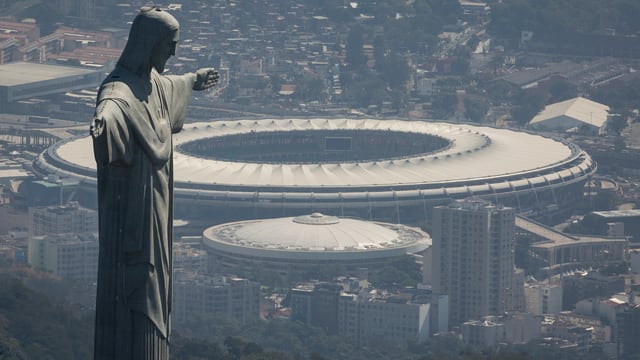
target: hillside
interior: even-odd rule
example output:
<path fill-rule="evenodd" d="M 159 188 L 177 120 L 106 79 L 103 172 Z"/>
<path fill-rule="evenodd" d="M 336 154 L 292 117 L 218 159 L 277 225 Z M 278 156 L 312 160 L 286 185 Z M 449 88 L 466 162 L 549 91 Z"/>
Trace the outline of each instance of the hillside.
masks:
<path fill-rule="evenodd" d="M 0 274 L 0 359 L 86 359 L 91 358 L 93 338 L 92 319 L 88 317 L 77 319 L 59 305 L 53 303 L 44 295 L 24 286 L 21 279 L 12 274 Z"/>

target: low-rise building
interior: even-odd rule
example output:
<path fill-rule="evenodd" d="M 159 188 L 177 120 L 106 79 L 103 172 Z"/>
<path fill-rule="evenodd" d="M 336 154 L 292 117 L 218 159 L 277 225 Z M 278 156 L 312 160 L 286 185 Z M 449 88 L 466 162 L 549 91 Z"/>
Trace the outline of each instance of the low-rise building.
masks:
<path fill-rule="evenodd" d="M 448 331 L 448 297 L 444 295 L 436 295 L 427 290 L 411 289 L 393 295 L 381 290 L 355 289 L 351 292 L 344 291 L 346 285 L 334 283 L 302 284 L 291 290 L 291 320 L 304 322 L 314 326 L 318 326 L 342 336 L 350 338 L 361 344 L 376 341 L 390 341 L 396 343 L 402 343 L 408 341 L 423 341 L 433 334 Z"/>
<path fill-rule="evenodd" d="M 592 343 L 610 343 L 612 340 L 612 331 L 611 326 L 601 319 L 600 317 L 596 316 L 585 315 L 567 311 L 563 311 L 558 314 L 555 317 L 559 322 L 583 327 L 592 329 Z"/>
<path fill-rule="evenodd" d="M 207 272 L 209 257 L 207 252 L 200 244 L 180 241 L 175 241 L 173 244 L 173 266 L 174 270 L 178 270 L 206 274 Z"/>
<path fill-rule="evenodd" d="M 621 276 L 606 276 L 596 272 L 581 272 L 562 277 L 563 299 L 563 310 L 572 310 L 574 307 L 579 308 L 576 304 L 580 301 L 595 298 L 607 298 L 617 293 L 625 291 L 625 279 Z"/>
<path fill-rule="evenodd" d="M 594 265 L 618 264 L 626 261 L 626 252 L 629 242 L 626 236 L 619 237 L 592 235 L 575 235 L 567 234 L 522 216 L 516 216 L 516 225 L 518 232 L 531 237 L 534 242 L 531 246 L 531 252 L 537 261 L 542 261 L 543 269 L 551 275 L 556 274 L 568 267 L 574 269 L 580 266 L 588 267 Z"/>
<path fill-rule="evenodd" d="M 461 332 L 464 343 L 470 345 L 480 347 L 492 347 L 501 343 L 520 344 L 527 343 L 532 340 L 541 336 L 541 318 L 528 313 L 514 312 L 516 313 L 507 313 L 497 316 L 488 316 L 484 317 L 480 320 L 472 320 L 465 322 L 461 325 Z"/>
<path fill-rule="evenodd" d="M 179 271 L 174 273 L 173 308 L 172 316 L 175 321 L 180 322 L 205 316 L 209 314 L 223 314 L 243 324 L 259 320 L 260 284 L 248 280 L 234 277 L 210 276 Z"/>
<path fill-rule="evenodd" d="M 448 297 L 444 295 L 438 295 L 427 293 L 378 294 L 374 292 L 373 294 L 344 294 L 340 297 L 338 323 L 338 334 L 355 340 L 359 343 L 365 343 L 375 341 L 388 341 L 396 343 L 405 343 L 409 341 L 423 342 L 432 334 L 448 331 Z"/>
<path fill-rule="evenodd" d="M 579 97 L 548 105 L 529 122 L 530 127 L 538 129 L 565 132 L 576 129 L 582 132 L 586 131 L 590 133 L 597 134 L 603 132 L 608 118 L 609 106 L 595 102 L 586 98 Z"/>
<path fill-rule="evenodd" d="M 493 347 L 504 340 L 505 330 L 504 324 L 495 322 L 488 320 L 472 320 L 463 323 L 461 326 L 462 337 L 465 344 L 478 347 Z"/>
<path fill-rule="evenodd" d="M 622 336 L 621 336 L 623 344 L 623 355 L 627 358 L 633 358 L 640 355 L 640 305 L 635 305 L 630 307 L 625 315 L 623 322 Z"/>

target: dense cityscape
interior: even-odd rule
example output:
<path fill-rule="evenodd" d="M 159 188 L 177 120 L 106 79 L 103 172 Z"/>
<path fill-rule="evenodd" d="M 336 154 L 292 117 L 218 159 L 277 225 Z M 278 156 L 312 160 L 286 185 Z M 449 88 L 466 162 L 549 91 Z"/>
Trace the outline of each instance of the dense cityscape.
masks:
<path fill-rule="evenodd" d="M 176 55 L 167 63 L 165 74 L 180 74 L 214 66 L 221 74 L 217 87 L 193 94 L 183 130 L 174 137 L 173 299 L 171 357 L 177 359 L 536 359 L 553 356 L 562 359 L 635 359 L 640 357 L 640 112 L 639 107 L 640 5 L 631 0 L 544 2 L 529 0 L 475 1 L 457 0 L 373 1 L 245 1 L 222 0 L 153 4 L 172 14 L 181 24 Z M 0 1 L 0 359 L 91 359 L 99 252 L 95 164 L 89 131 L 99 84 L 115 66 L 126 43 L 132 21 L 145 1 Z"/>

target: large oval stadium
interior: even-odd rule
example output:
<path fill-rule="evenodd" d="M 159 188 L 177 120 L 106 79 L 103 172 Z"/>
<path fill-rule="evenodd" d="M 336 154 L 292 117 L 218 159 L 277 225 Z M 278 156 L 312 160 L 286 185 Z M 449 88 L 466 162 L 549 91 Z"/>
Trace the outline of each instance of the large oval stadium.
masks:
<path fill-rule="evenodd" d="M 338 118 L 231 120 L 187 124 L 182 132 L 175 135 L 174 163 L 176 210 L 179 216 L 206 213 L 220 221 L 295 215 L 314 212 L 397 222 L 410 222 L 427 218 L 430 207 L 455 199 L 476 196 L 515 207 L 521 212 L 551 211 L 565 208 L 582 196 L 584 183 L 596 170 L 596 164 L 584 151 L 568 141 L 516 130 L 445 122 Z M 80 137 L 56 144 L 40 155 L 34 163 L 35 170 L 44 175 L 52 175 L 79 180 L 86 191 L 95 191 L 95 168 L 90 137 Z"/>

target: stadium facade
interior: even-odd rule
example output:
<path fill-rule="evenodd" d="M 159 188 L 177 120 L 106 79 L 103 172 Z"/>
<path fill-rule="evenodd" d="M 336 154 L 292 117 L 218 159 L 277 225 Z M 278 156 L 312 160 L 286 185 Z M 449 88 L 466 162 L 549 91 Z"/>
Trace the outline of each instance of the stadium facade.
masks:
<path fill-rule="evenodd" d="M 176 211 L 178 216 L 208 215 L 217 223 L 245 219 L 292 216 L 314 212 L 401 223 L 419 222 L 427 218 L 431 208 L 454 199 L 478 197 L 509 206 L 528 216 L 567 210 L 584 194 L 584 183 L 596 172 L 597 165 L 585 151 L 567 141 L 522 131 L 466 124 L 425 121 L 333 118 L 232 120 L 188 124 L 173 138 L 176 149 L 174 159 Z M 88 194 L 95 194 L 96 181 L 91 139 L 85 136 L 58 143 L 40 155 L 34 162 L 34 169 L 41 174 L 76 179 Z"/>

